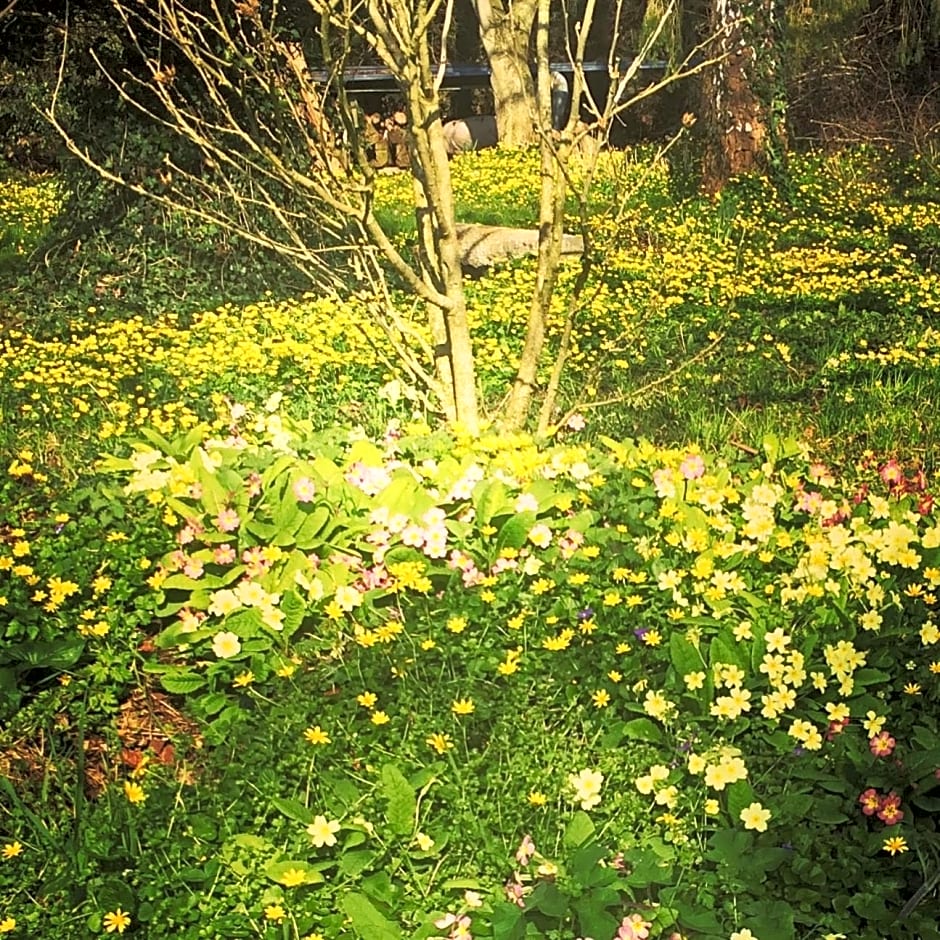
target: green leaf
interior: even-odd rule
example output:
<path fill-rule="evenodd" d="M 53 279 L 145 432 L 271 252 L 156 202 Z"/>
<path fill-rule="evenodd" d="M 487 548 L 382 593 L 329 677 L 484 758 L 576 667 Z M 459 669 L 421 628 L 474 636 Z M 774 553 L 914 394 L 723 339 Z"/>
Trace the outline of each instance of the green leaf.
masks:
<path fill-rule="evenodd" d="M 748 658 L 747 647 L 737 643 L 732 639 L 727 639 L 722 636 L 717 636 L 710 642 L 709 661 L 712 668 L 717 663 L 721 663 L 735 665 L 746 671 L 748 667 Z"/>
<path fill-rule="evenodd" d="M 348 894 L 343 898 L 342 905 L 343 909 L 351 921 L 353 929 L 362 940 L 400 940 L 401 932 L 399 928 L 380 913 L 373 903 L 364 894 L 353 892 Z"/>
<path fill-rule="evenodd" d="M 829 825 L 837 825 L 845 822 L 850 818 L 843 809 L 843 801 L 836 797 L 825 797 L 814 801 L 812 813 L 813 819 L 817 822 Z"/>
<path fill-rule="evenodd" d="M 704 668 L 704 662 L 701 654 L 687 638 L 680 633 L 674 631 L 670 636 L 670 658 L 673 666 L 679 678 L 693 672 L 701 672 Z"/>
<path fill-rule="evenodd" d="M 293 590 L 286 590 L 283 595 L 279 607 L 284 616 L 282 623 L 282 635 L 289 638 L 301 625 L 306 615 L 306 605 L 298 593 Z"/>
<path fill-rule="evenodd" d="M 359 850 L 357 851 L 344 851 L 340 859 L 339 870 L 341 874 L 349 878 L 355 878 L 371 865 L 376 858 L 376 853 L 371 850 Z"/>
<path fill-rule="evenodd" d="M 599 892 L 592 892 L 590 896 L 579 899 L 573 904 L 577 919 L 579 937 L 606 938 L 616 936 L 619 924 L 618 920 L 605 909 L 604 899 Z M 613 900 L 617 901 L 617 896 L 614 892 Z"/>
<path fill-rule="evenodd" d="M 661 728 L 648 718 L 640 717 L 625 722 L 622 729 L 624 739 L 638 740 L 647 742 L 656 743 L 663 740 L 663 733 Z"/>
<path fill-rule="evenodd" d="M 177 672 L 165 673 L 160 678 L 161 684 L 166 691 L 172 694 L 189 694 L 198 690 L 206 685 L 206 679 L 197 673 L 183 670 Z"/>
<path fill-rule="evenodd" d="M 0 650 L 0 662 L 11 663 L 21 663 L 30 667 L 42 667 L 54 670 L 68 669 L 79 661 L 85 648 L 85 640 L 79 637 L 47 641 L 36 640 L 7 646 Z"/>
<path fill-rule="evenodd" d="M 523 919 L 523 912 L 518 906 L 505 902 L 494 903 L 491 919 L 491 923 L 493 935 L 493 940 L 520 940 L 525 934 L 525 925 Z"/>
<path fill-rule="evenodd" d="M 401 513 L 413 519 L 419 518 L 436 504 L 410 471 L 399 471 L 388 485 L 375 498 L 374 503 L 376 507 L 385 507 L 393 514 Z"/>
<path fill-rule="evenodd" d="M 406 836 L 411 834 L 414 828 L 417 805 L 415 791 L 405 776 L 396 765 L 389 763 L 382 767 L 380 778 L 382 792 L 388 802 L 386 817 L 390 828 L 398 835 Z"/>
<path fill-rule="evenodd" d="M 511 513 L 513 509 L 513 504 L 509 498 L 508 491 L 504 483 L 498 479 L 489 481 L 483 481 L 474 488 L 473 495 L 473 503 L 475 511 L 475 521 L 479 526 L 488 525 L 495 516 Z"/>
<path fill-rule="evenodd" d="M 593 834 L 595 830 L 594 823 L 586 812 L 579 810 L 574 813 L 566 828 L 563 839 L 564 845 L 571 850 L 584 844 Z"/>
<path fill-rule="evenodd" d="M 584 887 L 592 886 L 598 883 L 597 878 L 598 873 L 602 874 L 609 880 L 610 876 L 617 877 L 616 870 L 609 867 L 603 867 L 598 864 L 607 854 L 607 850 L 603 847 L 594 842 L 584 845 L 582 840 L 581 847 L 576 851 L 571 860 L 570 871 L 573 878 Z"/>
<path fill-rule="evenodd" d="M 512 548 L 519 549 L 524 545 L 529 532 L 535 523 L 537 517 L 531 512 L 522 512 L 508 518 L 499 531 L 495 544 L 497 555 L 503 548 Z"/>
<path fill-rule="evenodd" d="M 536 887 L 527 900 L 527 907 L 537 910 L 551 918 L 561 918 L 567 913 L 568 905 L 568 899 L 552 881 L 542 881 Z"/>
<path fill-rule="evenodd" d="M 297 531 L 295 541 L 298 548 L 303 551 L 309 551 L 321 545 L 323 541 L 323 534 L 326 527 L 333 515 L 332 511 L 326 506 L 319 506 L 315 511 L 305 515 L 304 521 Z"/>
<path fill-rule="evenodd" d="M 722 933 L 721 925 L 713 911 L 707 910 L 699 910 L 691 908 L 680 908 L 678 918 L 679 924 L 688 930 L 706 933 Z"/>
<path fill-rule="evenodd" d="M 275 797 L 271 797 L 271 805 L 288 818 L 305 825 L 312 823 L 315 815 L 305 806 L 297 800 Z"/>
<path fill-rule="evenodd" d="M 736 824 L 740 819 L 740 813 L 755 801 L 754 791 L 746 780 L 739 780 L 727 787 L 727 802 L 729 815 Z"/>

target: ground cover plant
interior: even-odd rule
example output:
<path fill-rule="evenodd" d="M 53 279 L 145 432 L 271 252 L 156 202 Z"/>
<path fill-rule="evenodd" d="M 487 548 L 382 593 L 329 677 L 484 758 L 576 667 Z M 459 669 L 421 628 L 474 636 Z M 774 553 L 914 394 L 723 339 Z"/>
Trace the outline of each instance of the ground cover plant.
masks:
<path fill-rule="evenodd" d="M 794 938 L 936 937 L 940 732 L 938 728 L 940 537 L 933 496 L 937 287 L 929 167 L 865 151 L 798 162 L 789 200 L 744 180 L 713 203 L 677 198 L 666 164 L 612 161 L 603 184 L 625 196 L 618 216 L 595 220 L 603 264 L 575 327 L 570 386 L 551 437 L 463 437 L 439 430 L 375 343 L 363 298 L 265 298 L 192 316 L 122 311 L 118 297 L 89 298 L 50 334 L 33 335 L 25 308 L 4 324 L 0 354 L 3 461 L 0 578 L 2 757 L 0 932 L 24 936 L 117 934 L 191 937 Z M 485 375 L 498 387 L 517 356 L 515 287 L 532 269 L 521 261 L 472 283 Z M 454 163 L 463 200 L 521 203 L 536 166 L 499 152 Z"/>

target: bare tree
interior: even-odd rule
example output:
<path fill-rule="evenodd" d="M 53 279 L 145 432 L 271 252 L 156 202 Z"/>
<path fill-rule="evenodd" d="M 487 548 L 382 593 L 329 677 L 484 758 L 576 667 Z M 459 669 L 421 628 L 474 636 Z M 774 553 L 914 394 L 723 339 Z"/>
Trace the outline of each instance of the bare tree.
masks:
<path fill-rule="evenodd" d="M 471 0 L 479 22 L 480 38 L 489 62 L 499 140 L 502 145 L 515 147 L 530 144 L 536 139 L 536 128 L 533 119 L 536 110 L 535 87 L 530 66 L 529 47 L 538 8 L 538 0 Z"/>
<path fill-rule="evenodd" d="M 384 329 L 387 343 L 379 353 L 404 370 L 448 421 L 477 434 L 481 416 L 439 93 L 443 77 L 444 50 L 429 48 L 428 25 L 442 17 L 444 42 L 451 22 L 452 0 L 304 0 L 306 14 L 314 19 L 325 73 L 314 77 L 307 58 L 314 52 L 297 41 L 296 19 L 285 22 L 281 7 L 251 0 L 113 0 L 131 40 L 146 63 L 147 76 L 110 75 L 114 88 L 128 103 L 173 132 L 177 145 L 148 180 L 125 176 L 81 147 L 58 116 L 55 95 L 47 114 L 72 152 L 106 179 L 237 234 L 293 263 L 321 288 L 343 297 L 367 287 L 371 314 Z M 542 176 L 537 284 L 531 299 L 517 375 L 502 405 L 503 424 L 516 428 L 526 422 L 544 358 L 547 315 L 559 270 L 566 196 L 577 195 L 586 243 L 579 285 L 583 288 L 593 262 L 586 204 L 598 148 L 579 158 L 576 191 L 573 158 L 586 138 L 604 133 L 619 113 L 656 88 L 628 94 L 639 60 L 624 71 L 612 50 L 610 89 L 604 101 L 591 98 L 582 62 L 596 0 L 588 0 L 569 36 L 568 53 L 573 74 L 571 115 L 561 133 L 552 132 L 548 50 L 549 0 L 538 0 L 538 108 L 529 118 L 539 137 Z M 354 42 L 366 43 L 395 78 L 405 102 L 418 241 L 413 254 L 400 252 L 375 215 L 374 177 L 361 132 L 361 116 L 342 85 L 343 68 Z M 427 310 L 426 330 L 408 315 L 416 299 Z M 546 424 L 558 380 L 555 370 L 540 424 Z"/>

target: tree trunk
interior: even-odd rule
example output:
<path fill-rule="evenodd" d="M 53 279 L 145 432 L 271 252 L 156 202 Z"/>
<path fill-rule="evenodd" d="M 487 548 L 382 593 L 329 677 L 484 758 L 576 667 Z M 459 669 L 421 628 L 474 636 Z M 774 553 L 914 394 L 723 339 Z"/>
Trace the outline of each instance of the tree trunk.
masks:
<path fill-rule="evenodd" d="M 778 34 L 783 25 L 778 0 L 713 0 L 710 6 L 707 29 L 710 39 L 707 56 L 719 61 L 703 73 L 700 110 L 705 136 L 703 163 L 703 190 L 711 195 L 720 191 L 732 176 L 755 171 L 766 172 L 777 169 L 785 143 L 784 118 L 785 114 Z"/>
<path fill-rule="evenodd" d="M 540 139 L 541 173 L 538 264 L 535 289 L 530 299 L 525 338 L 518 368 L 505 410 L 503 424 L 509 431 L 523 427 L 530 410 L 533 396 L 538 382 L 538 371 L 545 340 L 546 322 L 558 275 L 564 227 L 564 215 L 567 181 L 564 171 L 570 158 L 573 121 L 569 118 L 567 126 L 557 142 L 547 135 Z M 550 88 L 548 30 L 551 0 L 539 0 L 538 60 L 539 74 L 539 125 L 544 128 L 551 126 L 551 92 Z"/>
<path fill-rule="evenodd" d="M 537 0 L 473 0 L 479 23 L 481 41 L 489 61 L 500 145 L 511 147 L 522 147 L 534 142 L 536 105 L 534 82 L 529 64 L 528 49 L 537 7 Z"/>
<path fill-rule="evenodd" d="M 475 367 L 455 224 L 455 212 L 447 151 L 436 92 L 427 95 L 418 80 L 406 82 L 411 154 L 422 275 L 437 294 L 445 296 L 449 302 L 446 308 L 429 303 L 428 310 L 437 373 L 448 421 L 475 436 L 479 433 L 479 415 Z"/>

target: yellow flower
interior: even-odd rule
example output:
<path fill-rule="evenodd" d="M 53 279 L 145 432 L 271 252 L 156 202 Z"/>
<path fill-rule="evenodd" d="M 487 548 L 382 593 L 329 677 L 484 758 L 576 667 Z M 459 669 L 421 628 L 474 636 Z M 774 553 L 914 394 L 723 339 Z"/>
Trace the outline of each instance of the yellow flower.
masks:
<path fill-rule="evenodd" d="M 267 920 L 279 923 L 284 920 L 286 916 L 286 912 L 282 905 L 278 904 L 272 904 L 264 907 L 264 913 Z"/>
<path fill-rule="evenodd" d="M 340 823 L 336 820 L 327 820 L 325 816 L 321 815 L 316 815 L 314 821 L 308 825 L 306 831 L 315 847 L 319 848 L 325 846 L 331 847 L 336 844 L 337 840 L 335 834 L 340 831 Z"/>
<path fill-rule="evenodd" d="M 894 836 L 886 839 L 883 844 L 883 850 L 888 852 L 893 856 L 896 854 L 908 851 L 908 846 L 905 839 L 899 836 Z"/>
<path fill-rule="evenodd" d="M 771 816 L 771 812 L 763 808 L 759 802 L 753 802 L 746 808 L 741 810 L 739 817 L 742 821 L 746 829 L 762 832 L 767 830 L 767 823 Z"/>
<path fill-rule="evenodd" d="M 386 712 L 380 710 L 374 712 L 371 716 L 371 721 L 374 725 L 379 726 L 389 723 L 390 718 Z"/>
<path fill-rule="evenodd" d="M 451 709 L 454 714 L 459 716 L 472 714 L 475 709 L 475 705 L 472 699 L 457 699 L 452 704 Z"/>
<path fill-rule="evenodd" d="M 541 807 L 547 804 L 547 796 L 543 793 L 539 791 L 531 791 L 528 795 L 527 799 L 530 805 L 537 807 Z"/>
<path fill-rule="evenodd" d="M 140 785 L 130 781 L 125 781 L 124 786 L 124 794 L 128 801 L 133 804 L 139 804 L 145 801 L 146 797 L 146 793 Z"/>
<path fill-rule="evenodd" d="M 4 844 L 2 851 L 2 857 L 5 859 L 11 859 L 20 855 L 23 850 L 22 844 L 18 841 Z"/>
<path fill-rule="evenodd" d="M 250 670 L 237 674 L 232 683 L 233 687 L 241 688 L 250 686 L 255 680 L 254 674 Z"/>
<path fill-rule="evenodd" d="M 448 734 L 436 733 L 429 736 L 426 740 L 427 744 L 440 755 L 444 754 L 448 750 L 454 747 L 453 743 Z"/>
<path fill-rule="evenodd" d="M 706 673 L 701 671 L 684 674 L 683 680 L 687 688 L 691 691 L 702 689 L 706 678 Z"/>
<path fill-rule="evenodd" d="M 103 919 L 104 928 L 107 933 L 114 933 L 123 934 L 125 930 L 131 923 L 131 918 L 129 914 L 118 907 L 115 911 L 106 913 Z"/>
<path fill-rule="evenodd" d="M 374 692 L 366 691 L 357 695 L 356 701 L 359 705 L 366 708 L 372 708 L 375 704 L 377 700 L 377 696 Z"/>
<path fill-rule="evenodd" d="M 879 733 L 886 722 L 885 716 L 879 716 L 873 711 L 866 712 L 866 719 L 862 721 L 862 725 L 868 733 L 870 739 L 875 737 Z"/>
<path fill-rule="evenodd" d="M 16 927 L 16 918 L 8 917 L 0 921 L 0 934 L 12 932 Z"/>
<path fill-rule="evenodd" d="M 609 693 L 605 690 L 601 689 L 592 693 L 591 698 L 596 708 L 603 708 L 609 705 L 611 699 Z"/>
<path fill-rule="evenodd" d="M 415 836 L 415 841 L 421 851 L 428 852 L 434 847 L 434 839 L 422 832 L 418 832 Z"/>
<path fill-rule="evenodd" d="M 448 619 L 446 626 L 447 630 L 455 634 L 460 634 L 467 628 L 467 618 L 455 616 Z"/>
<path fill-rule="evenodd" d="M 328 734 L 320 728 L 320 725 L 309 727 L 304 731 L 304 737 L 307 742 L 313 745 L 322 745 L 329 744 L 331 740 Z"/>
<path fill-rule="evenodd" d="M 306 880 L 306 874 L 305 870 L 291 867 L 282 873 L 280 880 L 283 885 L 287 887 L 294 887 L 303 884 Z"/>

